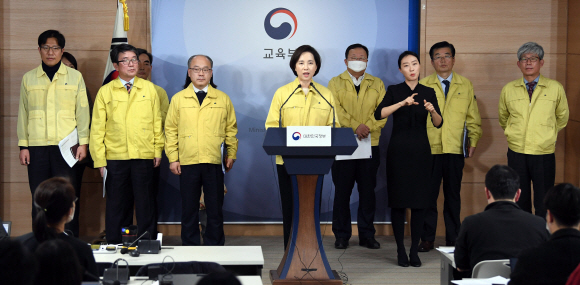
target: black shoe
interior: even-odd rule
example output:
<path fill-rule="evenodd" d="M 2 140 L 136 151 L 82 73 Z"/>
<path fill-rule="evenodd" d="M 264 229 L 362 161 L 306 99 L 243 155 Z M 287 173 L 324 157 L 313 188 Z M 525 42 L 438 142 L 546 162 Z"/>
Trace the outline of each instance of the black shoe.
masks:
<path fill-rule="evenodd" d="M 372 249 L 378 249 L 380 248 L 380 244 L 376 241 L 374 237 L 370 237 L 372 238 L 361 238 L 359 241 L 359 245 L 362 246 Z"/>
<path fill-rule="evenodd" d="M 446 241 L 446 246 L 455 246 L 455 241 Z"/>
<path fill-rule="evenodd" d="M 422 263 L 417 253 L 413 254 L 411 252 L 410 257 L 410 265 L 414 267 L 421 267 Z"/>
<path fill-rule="evenodd" d="M 345 249 L 349 246 L 349 242 L 348 239 L 344 238 L 336 238 L 335 244 L 335 248 L 338 249 Z"/>
<path fill-rule="evenodd" d="M 418 251 L 421 252 L 428 252 L 433 249 L 434 249 L 434 242 L 432 241 L 423 241 L 419 244 Z"/>
<path fill-rule="evenodd" d="M 397 257 L 398 263 L 399 266 L 404 267 L 409 267 L 409 260 L 406 254 L 405 253 L 401 254 L 399 253 Z"/>

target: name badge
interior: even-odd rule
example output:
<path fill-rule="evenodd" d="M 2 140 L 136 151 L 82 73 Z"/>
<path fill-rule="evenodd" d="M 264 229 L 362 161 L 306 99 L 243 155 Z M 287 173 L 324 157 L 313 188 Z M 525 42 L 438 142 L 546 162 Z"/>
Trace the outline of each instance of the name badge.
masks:
<path fill-rule="evenodd" d="M 331 141 L 331 126 L 287 126 L 287 147 L 330 147 L 332 142 Z"/>

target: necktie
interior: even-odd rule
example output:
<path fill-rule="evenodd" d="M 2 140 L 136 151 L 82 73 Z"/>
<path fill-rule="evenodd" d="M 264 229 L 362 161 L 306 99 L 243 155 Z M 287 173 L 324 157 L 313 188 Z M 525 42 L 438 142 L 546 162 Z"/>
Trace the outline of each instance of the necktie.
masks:
<path fill-rule="evenodd" d="M 534 90 L 534 86 L 535 88 L 536 82 L 534 81 L 527 83 L 526 84 L 528 88 L 527 89 L 530 99 L 531 102 L 533 92 Z"/>
<path fill-rule="evenodd" d="M 445 97 L 446 97 L 449 91 L 450 82 L 447 80 L 446 80 L 441 81 L 445 84 L 445 90 L 444 88 Z"/>
<path fill-rule="evenodd" d="M 197 95 L 200 106 L 201 106 L 201 105 L 203 101 L 206 96 L 206 92 L 202 91 L 198 91 L 197 93 L 196 91 L 196 95 Z"/>
<path fill-rule="evenodd" d="M 133 85 L 129 82 L 125 84 L 126 88 L 128 92 L 129 93 L 130 93 L 132 86 Z"/>

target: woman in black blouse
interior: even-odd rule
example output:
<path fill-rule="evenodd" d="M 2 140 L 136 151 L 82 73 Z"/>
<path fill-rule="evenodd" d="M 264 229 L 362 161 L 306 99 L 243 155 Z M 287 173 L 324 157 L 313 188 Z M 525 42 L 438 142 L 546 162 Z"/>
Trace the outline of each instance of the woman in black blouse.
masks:
<path fill-rule="evenodd" d="M 398 264 L 404 267 L 411 265 L 415 267 L 422 266 L 418 254 L 418 246 L 424 223 L 424 210 L 429 206 L 429 183 L 431 175 L 431 152 L 426 127 L 429 115 L 432 121 L 428 122 L 439 129 L 443 123 L 434 90 L 419 83 L 420 63 L 416 53 L 409 51 L 404 51 L 398 58 L 399 71 L 405 76 L 405 82 L 389 86 L 385 96 L 375 112 L 375 116 L 377 120 L 393 115 L 393 129 L 387 152 L 387 179 L 388 205 L 391 209 L 391 217 L 393 230 L 397 244 Z M 411 230 L 412 242 L 409 257 L 407 256 L 404 244 L 404 229 L 406 208 L 411 208 Z"/>

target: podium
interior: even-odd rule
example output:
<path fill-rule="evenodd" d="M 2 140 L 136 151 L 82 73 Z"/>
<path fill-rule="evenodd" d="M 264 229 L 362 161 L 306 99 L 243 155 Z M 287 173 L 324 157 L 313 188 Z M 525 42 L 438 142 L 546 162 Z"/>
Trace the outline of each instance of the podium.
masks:
<path fill-rule="evenodd" d="M 320 227 L 320 203 L 323 178 L 329 171 L 337 155 L 351 155 L 358 146 L 351 128 L 331 128 L 331 147 L 287 147 L 286 141 L 287 135 L 285 128 L 268 128 L 264 141 L 263 147 L 268 155 L 282 155 L 287 173 L 291 175 L 293 194 L 293 217 L 291 234 L 283 258 L 277 270 L 270 270 L 270 277 L 273 284 L 326 284 L 341 285 L 342 281 L 336 272 L 331 270 L 322 243 Z"/>

